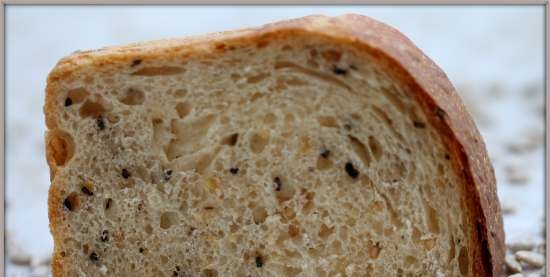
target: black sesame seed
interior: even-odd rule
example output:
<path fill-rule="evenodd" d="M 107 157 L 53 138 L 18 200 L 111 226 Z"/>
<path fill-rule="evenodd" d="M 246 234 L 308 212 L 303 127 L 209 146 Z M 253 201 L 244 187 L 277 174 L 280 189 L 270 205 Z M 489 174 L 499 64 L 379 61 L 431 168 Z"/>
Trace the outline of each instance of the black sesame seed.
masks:
<path fill-rule="evenodd" d="M 334 66 L 332 71 L 333 71 L 334 74 L 339 75 L 346 75 L 348 71 L 345 69 L 341 68 L 337 66 Z"/>
<path fill-rule="evenodd" d="M 325 158 L 325 159 L 329 157 L 331 152 L 329 152 L 331 151 L 326 149 L 322 151 L 320 155 L 321 155 L 321 157 Z"/>
<path fill-rule="evenodd" d="M 92 252 L 89 257 L 91 259 L 89 260 L 95 261 L 93 262 L 99 261 L 99 257 L 97 253 L 93 252 Z"/>
<path fill-rule="evenodd" d="M 450 160 L 450 155 L 446 153 L 444 156 L 446 160 Z"/>
<path fill-rule="evenodd" d="M 121 174 L 124 179 L 128 179 L 131 175 L 129 171 L 126 169 L 122 169 L 122 170 Z"/>
<path fill-rule="evenodd" d="M 110 241 L 109 240 L 109 234 L 108 230 L 104 230 L 101 235 L 100 238 L 101 241 L 104 242 Z"/>
<path fill-rule="evenodd" d="M 239 172 L 239 168 L 237 167 L 233 167 L 229 169 L 230 173 L 234 175 L 235 175 Z"/>
<path fill-rule="evenodd" d="M 96 123 L 98 127 L 100 130 L 104 130 L 105 128 L 105 123 L 103 119 L 104 118 L 100 116 L 96 119 Z"/>
<path fill-rule="evenodd" d="M 255 259 L 255 263 L 257 268 L 261 268 L 263 265 L 263 260 L 261 256 L 257 256 Z"/>
<path fill-rule="evenodd" d="M 276 191 L 280 191 L 281 189 L 282 183 L 280 178 L 279 177 L 275 177 L 274 180 L 275 185 L 275 189 Z"/>
<path fill-rule="evenodd" d="M 426 128 L 426 124 L 422 122 L 417 121 L 413 121 L 413 124 L 415 128 Z"/>
<path fill-rule="evenodd" d="M 66 198 L 63 203 L 66 209 L 67 208 L 69 211 L 73 211 L 73 206 L 69 198 Z"/>
<path fill-rule="evenodd" d="M 87 187 L 83 186 L 81 189 L 81 191 L 85 194 L 89 196 L 93 196 L 93 192 L 88 189 Z"/>
<path fill-rule="evenodd" d="M 140 246 L 139 251 L 141 253 L 145 252 L 144 251 L 144 248 L 141 248 Z"/>
<path fill-rule="evenodd" d="M 171 179 L 173 171 L 172 170 L 168 170 L 164 172 L 163 172 L 162 176 L 165 181 L 167 181 Z"/>
<path fill-rule="evenodd" d="M 64 103 L 65 107 L 71 106 L 73 103 L 71 98 L 69 97 L 66 98 Z"/>
<path fill-rule="evenodd" d="M 359 172 L 354 166 L 351 162 L 349 162 L 345 164 L 345 169 L 347 173 L 350 177 L 354 179 L 358 177 L 359 173 Z"/>
<path fill-rule="evenodd" d="M 137 60 L 133 60 L 131 66 L 134 67 L 140 64 L 141 64 L 142 60 L 140 59 L 135 59 Z"/>

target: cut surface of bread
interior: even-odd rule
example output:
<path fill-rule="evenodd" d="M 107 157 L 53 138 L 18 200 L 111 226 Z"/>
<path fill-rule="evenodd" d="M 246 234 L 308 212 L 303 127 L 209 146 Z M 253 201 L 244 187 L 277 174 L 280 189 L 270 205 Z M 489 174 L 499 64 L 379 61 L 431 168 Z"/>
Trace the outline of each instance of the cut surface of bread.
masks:
<path fill-rule="evenodd" d="M 503 234 L 493 172 L 478 131 L 443 73 L 409 41 L 392 28 L 362 16 L 348 15 L 334 18 L 315 16 L 272 24 L 263 27 L 197 37 L 143 43 L 76 53 L 61 60 L 49 76 L 45 109 L 47 126 L 46 145 L 52 180 L 49 196 L 49 214 L 54 242 L 53 276 L 456 276 L 500 276 L 503 254 Z"/>

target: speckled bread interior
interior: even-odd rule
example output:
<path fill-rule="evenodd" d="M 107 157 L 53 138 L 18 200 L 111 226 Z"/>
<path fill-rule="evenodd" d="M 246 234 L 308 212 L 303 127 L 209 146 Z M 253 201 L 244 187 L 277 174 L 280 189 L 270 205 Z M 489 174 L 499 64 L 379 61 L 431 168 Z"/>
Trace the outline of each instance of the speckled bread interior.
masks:
<path fill-rule="evenodd" d="M 468 174 L 464 174 L 464 153 L 457 150 L 452 129 L 442 127 L 441 114 L 427 112 L 431 103 L 420 95 L 422 90 L 395 62 L 371 47 L 310 29 L 311 21 L 338 25 L 325 17 L 311 17 L 282 28 L 276 25 L 195 39 L 169 40 L 77 53 L 61 61 L 50 75 L 45 109 L 49 130 L 46 135 L 48 160 L 53 174 L 48 209 L 55 246 L 53 265 L 54 276 L 492 276 L 500 254 L 491 249 L 498 236 L 490 240 L 488 224 L 479 224 L 488 210 L 475 196 Z"/>

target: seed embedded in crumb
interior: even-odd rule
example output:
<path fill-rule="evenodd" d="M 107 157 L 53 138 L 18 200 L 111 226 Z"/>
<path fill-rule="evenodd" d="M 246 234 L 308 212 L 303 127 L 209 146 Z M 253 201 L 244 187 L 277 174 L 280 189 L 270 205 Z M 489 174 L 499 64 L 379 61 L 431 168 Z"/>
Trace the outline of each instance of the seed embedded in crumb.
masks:
<path fill-rule="evenodd" d="M 231 169 L 229 170 L 231 174 L 235 175 L 239 172 L 239 168 L 237 167 L 231 167 L 233 168 L 229 168 Z"/>
<path fill-rule="evenodd" d="M 66 107 L 71 106 L 73 103 L 71 98 L 69 97 L 68 96 L 65 100 L 64 105 Z"/>
<path fill-rule="evenodd" d="M 334 74 L 339 75 L 345 75 L 343 76 L 347 75 L 348 70 L 338 67 L 339 66 L 334 66 L 332 71 L 333 71 Z"/>
<path fill-rule="evenodd" d="M 275 177 L 274 180 L 275 185 L 275 189 L 276 191 L 280 191 L 281 189 L 282 183 L 280 177 Z"/>
<path fill-rule="evenodd" d="M 112 201 L 114 201 L 110 198 L 108 198 L 105 203 L 105 208 L 106 210 L 110 209 L 111 205 L 112 207 Z"/>
<path fill-rule="evenodd" d="M 104 230 L 101 235 L 100 238 L 101 241 L 104 242 L 110 241 L 109 240 L 109 234 L 108 230 Z"/>
<path fill-rule="evenodd" d="M 141 253 L 145 252 L 144 251 L 144 248 L 141 248 L 140 246 L 139 251 Z"/>
<path fill-rule="evenodd" d="M 121 174 L 124 179 L 128 179 L 130 176 L 131 178 L 131 176 L 130 172 L 126 169 L 122 169 L 122 170 Z"/>
<path fill-rule="evenodd" d="M 172 170 L 168 170 L 164 172 L 163 172 L 162 176 L 165 181 L 169 181 L 171 178 L 173 172 Z"/>
<path fill-rule="evenodd" d="M 419 128 L 422 129 L 426 128 L 426 124 L 422 122 L 417 121 L 413 121 L 413 124 L 415 128 Z"/>
<path fill-rule="evenodd" d="M 450 160 L 450 155 L 447 153 L 446 152 L 444 156 L 446 160 Z"/>
<path fill-rule="evenodd" d="M 93 192 L 91 192 L 88 188 L 84 187 L 82 187 L 82 192 L 87 195 L 89 196 L 93 196 Z"/>
<path fill-rule="evenodd" d="M 95 262 L 99 261 L 99 257 L 97 253 L 93 252 L 92 252 L 89 257 L 90 259 L 91 260 Z"/>
<path fill-rule="evenodd" d="M 359 172 L 354 166 L 351 162 L 347 162 L 345 165 L 345 169 L 347 173 L 351 178 L 355 179 L 359 176 Z"/>
<path fill-rule="evenodd" d="M 105 123 L 102 116 L 100 116 L 96 119 L 96 123 L 98 127 L 100 130 L 104 130 L 105 128 Z"/>
<path fill-rule="evenodd" d="M 261 256 L 256 256 L 255 261 L 255 263 L 257 268 L 261 268 L 263 265 L 263 260 Z"/>
<path fill-rule="evenodd" d="M 86 183 L 82 186 L 81 190 L 83 193 L 89 196 L 93 196 L 94 194 L 91 189 L 92 189 L 92 187 L 91 183 Z"/>
<path fill-rule="evenodd" d="M 325 158 L 325 159 L 329 157 L 331 152 L 329 152 L 331 151 L 326 149 L 322 151 L 320 155 L 321 157 Z"/>

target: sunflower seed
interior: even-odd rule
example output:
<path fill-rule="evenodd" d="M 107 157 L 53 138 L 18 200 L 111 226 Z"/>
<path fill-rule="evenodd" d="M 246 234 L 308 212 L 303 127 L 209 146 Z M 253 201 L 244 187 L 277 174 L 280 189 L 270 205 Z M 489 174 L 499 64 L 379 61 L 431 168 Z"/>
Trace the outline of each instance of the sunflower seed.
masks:
<path fill-rule="evenodd" d="M 505 259 L 505 263 L 507 268 L 509 272 L 514 273 L 518 273 L 522 271 L 522 268 L 518 261 L 516 259 L 514 255 L 506 255 Z"/>
<path fill-rule="evenodd" d="M 544 256 L 538 253 L 530 251 L 519 251 L 515 253 L 515 255 L 516 259 L 526 264 L 534 267 L 539 268 L 543 266 L 545 262 Z"/>

